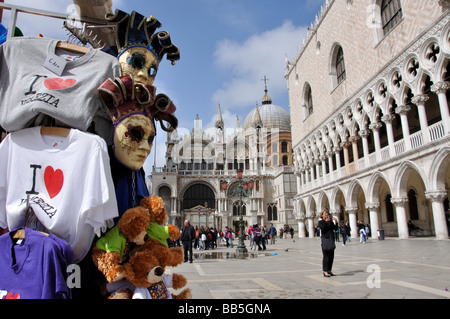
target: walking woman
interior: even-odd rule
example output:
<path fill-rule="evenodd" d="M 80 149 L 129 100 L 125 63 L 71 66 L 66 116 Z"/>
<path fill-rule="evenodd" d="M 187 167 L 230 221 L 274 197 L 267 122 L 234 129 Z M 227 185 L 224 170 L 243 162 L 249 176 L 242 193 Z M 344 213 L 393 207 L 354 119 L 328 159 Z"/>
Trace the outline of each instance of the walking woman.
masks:
<path fill-rule="evenodd" d="M 323 262 L 322 260 L 323 270 L 323 275 L 326 277 L 335 276 L 332 272 L 332 266 L 334 258 L 335 242 L 335 236 L 334 232 L 338 227 L 338 223 L 336 218 L 331 216 L 328 211 L 324 210 L 320 214 L 321 219 L 318 224 L 321 234 L 321 244 L 323 256 Z"/>

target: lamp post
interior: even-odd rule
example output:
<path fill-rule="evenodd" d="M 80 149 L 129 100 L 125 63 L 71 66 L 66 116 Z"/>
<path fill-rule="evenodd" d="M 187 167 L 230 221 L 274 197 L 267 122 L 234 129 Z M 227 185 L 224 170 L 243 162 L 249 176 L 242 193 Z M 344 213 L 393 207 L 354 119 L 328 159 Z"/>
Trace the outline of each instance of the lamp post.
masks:
<path fill-rule="evenodd" d="M 239 195 L 239 242 L 236 251 L 237 255 L 248 253 L 244 241 L 245 237 L 244 230 L 243 214 L 242 209 L 242 197 L 245 196 L 247 197 L 251 195 L 254 186 L 254 182 L 252 179 L 248 180 L 243 180 L 243 173 L 242 169 L 237 169 L 237 175 L 238 185 L 234 190 L 233 195 Z M 226 191 L 228 187 L 228 183 L 225 179 L 220 181 L 222 191 Z"/>

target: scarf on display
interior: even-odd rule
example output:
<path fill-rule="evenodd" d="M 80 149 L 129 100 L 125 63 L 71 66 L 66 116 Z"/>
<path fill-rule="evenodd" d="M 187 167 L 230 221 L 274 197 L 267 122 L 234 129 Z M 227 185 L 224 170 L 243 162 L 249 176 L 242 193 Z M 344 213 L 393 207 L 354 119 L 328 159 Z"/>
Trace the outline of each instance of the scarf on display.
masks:
<path fill-rule="evenodd" d="M 145 182 L 144 171 L 142 169 L 138 171 L 130 171 L 126 174 L 122 176 L 117 180 L 116 187 L 116 196 L 118 208 L 119 216 L 116 221 L 117 222 L 127 209 L 138 206 L 142 198 L 150 196 Z"/>

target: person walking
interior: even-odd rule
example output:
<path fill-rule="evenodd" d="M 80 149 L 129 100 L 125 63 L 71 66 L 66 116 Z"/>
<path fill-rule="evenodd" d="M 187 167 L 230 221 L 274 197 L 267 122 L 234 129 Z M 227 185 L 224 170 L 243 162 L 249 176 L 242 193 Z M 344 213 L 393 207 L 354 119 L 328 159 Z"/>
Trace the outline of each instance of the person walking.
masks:
<path fill-rule="evenodd" d="M 192 251 L 193 241 L 195 238 L 195 231 L 194 227 L 190 224 L 190 220 L 185 220 L 184 222 L 184 226 L 183 230 L 181 234 L 181 239 L 183 244 L 184 256 L 184 262 L 190 261 L 188 262 L 192 263 L 193 261 L 193 253 Z"/>
<path fill-rule="evenodd" d="M 348 239 L 348 234 L 349 236 L 350 231 L 348 227 L 344 222 L 345 221 L 341 221 L 340 231 L 343 241 L 342 245 L 345 246 Z"/>
<path fill-rule="evenodd" d="M 228 243 L 231 248 L 233 248 L 233 233 L 230 229 L 227 233 L 227 237 Z M 227 246 L 228 248 L 228 245 Z"/>
<path fill-rule="evenodd" d="M 270 240 L 270 244 L 275 244 L 276 230 L 276 229 L 273 224 L 272 222 L 271 225 L 269 229 Z"/>
<path fill-rule="evenodd" d="M 328 211 L 324 210 L 320 214 L 321 219 L 318 224 L 321 234 L 321 245 L 323 256 L 322 264 L 323 274 L 326 277 L 330 277 L 335 275 L 332 272 L 332 268 L 334 257 L 334 251 L 336 247 L 335 242 L 335 237 L 334 232 L 338 227 L 336 218 L 331 216 Z"/>
<path fill-rule="evenodd" d="M 361 227 L 359 231 L 360 233 L 360 245 L 361 243 L 364 244 L 366 243 L 366 233 L 364 229 L 364 226 L 362 229 Z"/>

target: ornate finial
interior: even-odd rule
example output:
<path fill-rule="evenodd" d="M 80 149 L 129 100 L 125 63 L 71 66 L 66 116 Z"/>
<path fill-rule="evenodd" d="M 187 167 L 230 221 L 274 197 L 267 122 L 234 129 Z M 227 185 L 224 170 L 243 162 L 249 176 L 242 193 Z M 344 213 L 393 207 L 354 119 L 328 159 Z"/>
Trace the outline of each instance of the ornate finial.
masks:
<path fill-rule="evenodd" d="M 268 95 L 267 82 L 268 81 L 269 81 L 265 75 L 264 78 L 262 80 L 265 84 L 265 94 L 263 98 L 262 99 L 262 103 L 263 105 L 268 104 L 272 104 L 272 100 L 270 96 Z"/>
<path fill-rule="evenodd" d="M 216 120 L 215 126 L 216 128 L 220 128 L 222 129 L 224 128 L 224 124 L 221 112 L 220 104 L 219 102 L 218 108 Z"/>

